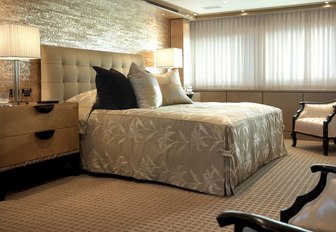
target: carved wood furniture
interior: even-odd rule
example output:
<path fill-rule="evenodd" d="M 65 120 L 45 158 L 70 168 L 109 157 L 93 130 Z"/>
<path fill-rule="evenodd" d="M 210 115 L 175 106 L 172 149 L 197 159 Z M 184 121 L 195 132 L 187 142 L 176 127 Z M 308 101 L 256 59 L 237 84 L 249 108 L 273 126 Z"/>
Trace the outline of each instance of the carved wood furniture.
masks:
<path fill-rule="evenodd" d="M 266 217 L 256 214 L 247 213 L 239 211 L 232 210 L 226 211 L 221 214 L 216 218 L 220 227 L 224 227 L 230 225 L 234 225 L 234 232 L 249 231 L 244 229 L 248 228 L 253 230 L 250 231 L 266 232 L 281 232 L 285 231 L 290 232 L 308 232 L 309 230 L 287 224 L 287 223 L 282 222 Z"/>
<path fill-rule="evenodd" d="M 336 213 L 336 195 L 334 190 L 336 182 L 336 166 L 326 165 L 320 164 L 322 165 L 314 165 L 310 168 L 313 173 L 320 172 L 320 178 L 316 186 L 309 192 L 303 195 L 297 197 L 292 206 L 286 209 L 280 210 L 280 221 L 274 220 L 257 214 L 240 212 L 241 211 L 226 211 L 217 216 L 217 220 L 220 226 L 234 225 L 234 231 L 245 231 L 244 228 L 250 228 L 259 231 L 290 231 L 294 232 L 305 231 L 334 231 L 335 227 Z"/>
<path fill-rule="evenodd" d="M 325 102 L 311 102 L 305 101 L 298 103 L 302 106 L 296 113 L 293 117 L 292 126 L 292 131 L 291 135 L 292 139 L 292 147 L 296 147 L 297 139 L 296 134 L 298 133 L 315 137 L 323 139 L 323 154 L 328 156 L 329 140 L 333 139 L 335 143 L 336 136 L 336 120 L 333 119 L 336 112 L 336 100 Z"/>

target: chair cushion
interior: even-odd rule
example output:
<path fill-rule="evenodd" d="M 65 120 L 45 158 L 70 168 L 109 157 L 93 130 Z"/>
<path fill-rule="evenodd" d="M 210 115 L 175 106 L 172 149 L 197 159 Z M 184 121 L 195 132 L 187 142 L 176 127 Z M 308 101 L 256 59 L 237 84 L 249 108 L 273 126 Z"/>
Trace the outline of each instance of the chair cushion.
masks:
<path fill-rule="evenodd" d="M 298 118 L 295 123 L 295 131 L 308 134 L 322 137 L 323 135 L 323 121 L 327 118 L 320 118 L 314 117 L 316 118 L 311 117 L 307 118 Z M 331 121 L 328 127 L 328 137 L 336 137 L 336 124 L 335 126 L 336 121 Z"/>
<path fill-rule="evenodd" d="M 334 232 L 336 227 L 336 174 L 330 173 L 328 175 L 326 187 L 318 197 L 314 200 L 308 203 L 303 207 L 299 213 L 289 220 L 289 223 L 294 225 L 308 229 L 314 231 Z"/>
<path fill-rule="evenodd" d="M 295 131 L 318 136 L 322 137 L 323 135 L 323 121 L 326 119 L 324 118 L 300 118 L 296 120 L 295 125 Z"/>

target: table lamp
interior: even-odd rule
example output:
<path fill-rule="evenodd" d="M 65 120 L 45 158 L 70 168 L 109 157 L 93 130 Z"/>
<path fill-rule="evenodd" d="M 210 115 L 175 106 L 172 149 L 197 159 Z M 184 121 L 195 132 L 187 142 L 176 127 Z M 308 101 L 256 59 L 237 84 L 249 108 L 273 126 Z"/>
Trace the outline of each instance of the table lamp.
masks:
<path fill-rule="evenodd" d="M 156 52 L 156 67 L 161 68 L 166 68 L 169 70 L 171 70 L 175 68 L 181 68 L 183 67 L 182 56 L 182 49 L 176 48 L 166 48 L 162 49 L 157 49 Z M 192 98 L 193 94 L 192 90 L 192 86 L 188 86 L 188 88 L 184 90 L 186 94 L 189 98 Z"/>
<path fill-rule="evenodd" d="M 0 24 L 0 59 L 7 60 L 14 60 L 14 90 L 13 94 L 15 103 L 19 104 L 20 100 L 19 93 L 19 60 L 36 59 L 40 59 L 40 36 L 39 29 L 35 27 L 23 25 L 15 24 Z"/>
<path fill-rule="evenodd" d="M 182 49 L 176 48 L 166 48 L 162 49 L 157 49 L 156 52 L 156 67 L 161 68 L 173 69 L 174 68 L 181 68 L 183 67 L 182 62 Z"/>

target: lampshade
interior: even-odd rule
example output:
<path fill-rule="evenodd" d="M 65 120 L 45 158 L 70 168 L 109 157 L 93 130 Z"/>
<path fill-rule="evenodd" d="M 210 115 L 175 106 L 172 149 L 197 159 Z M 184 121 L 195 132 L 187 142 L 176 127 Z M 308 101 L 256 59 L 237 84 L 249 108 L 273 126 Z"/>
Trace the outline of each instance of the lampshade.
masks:
<path fill-rule="evenodd" d="M 156 67 L 165 68 L 182 68 L 182 49 L 176 48 L 167 48 L 163 49 L 160 49 L 156 50 Z"/>
<path fill-rule="evenodd" d="M 14 66 L 14 88 L 13 95 L 16 103 L 19 104 L 20 100 L 19 85 L 19 60 L 30 59 L 36 59 L 40 58 L 40 36 L 39 29 L 35 27 L 28 26 L 15 24 L 2 24 L 0 27 L 0 59 L 13 60 Z"/>
<path fill-rule="evenodd" d="M 40 58 L 40 34 L 38 28 L 24 25 L 12 24 L 0 24 L 0 59 L 13 60 L 32 59 L 36 59 Z"/>

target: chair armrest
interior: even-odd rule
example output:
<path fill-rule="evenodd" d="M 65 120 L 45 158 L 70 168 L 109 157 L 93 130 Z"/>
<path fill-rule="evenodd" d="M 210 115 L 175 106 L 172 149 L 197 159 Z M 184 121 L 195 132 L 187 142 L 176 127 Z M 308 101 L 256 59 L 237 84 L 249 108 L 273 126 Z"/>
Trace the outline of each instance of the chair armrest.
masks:
<path fill-rule="evenodd" d="M 250 228 L 259 232 L 264 232 L 268 231 L 277 232 L 283 231 L 292 232 L 305 232 L 310 231 L 296 226 L 295 226 L 266 217 L 257 214 L 247 213 L 242 212 L 238 211 L 230 210 L 231 211 L 226 211 L 217 216 L 217 220 L 220 227 L 223 227 L 229 225 L 234 225 L 235 227 L 234 232 L 242 231 L 246 227 Z"/>
<path fill-rule="evenodd" d="M 327 123 L 328 123 L 332 120 L 336 113 L 336 105 L 333 105 L 333 112 L 330 113 L 327 117 L 324 122 Z"/>
<path fill-rule="evenodd" d="M 313 173 L 318 172 L 335 173 L 336 175 L 336 166 L 332 165 L 322 164 L 315 164 L 311 166 L 311 172 Z"/>
<path fill-rule="evenodd" d="M 299 110 L 297 110 L 293 117 L 293 124 L 295 120 L 299 117 L 301 113 L 304 109 L 306 103 L 304 102 L 299 102 L 300 107 Z M 294 127 L 293 128 L 294 130 Z"/>
<path fill-rule="evenodd" d="M 309 192 L 303 195 L 298 196 L 294 202 L 291 206 L 285 209 L 281 210 L 280 215 L 280 220 L 283 222 L 287 222 L 299 212 L 307 203 L 312 201 L 318 197 L 324 189 L 326 185 L 327 181 L 327 177 L 328 173 L 336 173 L 336 166 L 323 164 L 316 164 L 311 166 L 311 170 L 313 173 L 317 172 L 321 172 L 320 178 L 318 182 L 314 188 Z"/>

